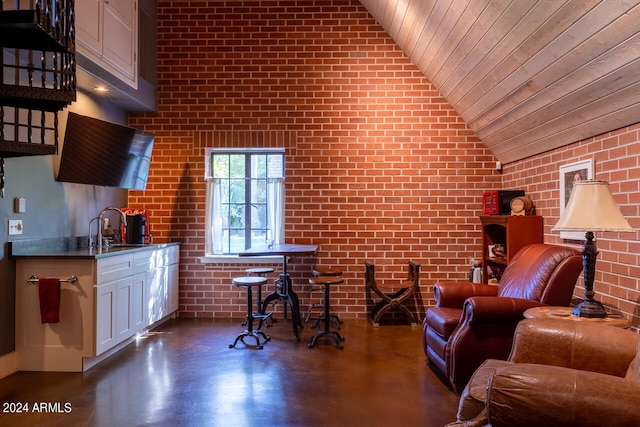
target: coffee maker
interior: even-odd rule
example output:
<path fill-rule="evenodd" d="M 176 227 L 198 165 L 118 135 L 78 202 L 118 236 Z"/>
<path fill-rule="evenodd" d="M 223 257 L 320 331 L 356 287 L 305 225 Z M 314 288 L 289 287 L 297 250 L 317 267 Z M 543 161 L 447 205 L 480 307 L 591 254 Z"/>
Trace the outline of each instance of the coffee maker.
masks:
<path fill-rule="evenodd" d="M 146 233 L 147 228 L 146 219 L 144 214 L 137 214 L 133 215 L 127 215 L 126 234 L 126 244 L 145 244 L 145 238 L 150 235 Z"/>

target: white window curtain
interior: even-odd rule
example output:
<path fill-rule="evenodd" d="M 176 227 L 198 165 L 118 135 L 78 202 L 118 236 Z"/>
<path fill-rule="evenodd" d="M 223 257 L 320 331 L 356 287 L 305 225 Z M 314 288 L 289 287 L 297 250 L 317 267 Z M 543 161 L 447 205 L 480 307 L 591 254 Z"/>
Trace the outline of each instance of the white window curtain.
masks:
<path fill-rule="evenodd" d="M 221 205 L 221 183 L 219 179 L 212 178 L 208 178 L 206 184 L 206 202 L 207 204 L 206 231 L 207 229 L 205 241 L 207 255 L 219 254 L 223 254 L 223 239 L 222 226 L 223 222 Z"/>
<path fill-rule="evenodd" d="M 208 178 L 206 181 L 206 201 L 207 205 L 206 230 L 205 242 L 207 255 L 218 255 L 223 254 L 223 225 L 221 195 L 221 180 L 214 178 Z M 268 209 L 268 216 L 270 235 L 266 237 L 273 240 L 275 244 L 284 243 L 284 178 L 267 179 Z"/>
<path fill-rule="evenodd" d="M 268 213 L 269 229 L 272 235 L 267 237 L 268 240 L 273 239 L 274 244 L 279 244 L 284 243 L 284 178 L 272 178 L 267 180 L 267 189 L 268 199 L 267 203 L 268 207 Z"/>

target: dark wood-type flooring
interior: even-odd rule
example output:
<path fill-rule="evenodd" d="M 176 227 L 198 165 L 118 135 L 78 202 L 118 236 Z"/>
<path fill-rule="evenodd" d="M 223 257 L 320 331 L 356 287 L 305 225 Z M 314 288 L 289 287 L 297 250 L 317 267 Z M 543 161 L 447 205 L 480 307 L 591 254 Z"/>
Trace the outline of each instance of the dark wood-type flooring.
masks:
<path fill-rule="evenodd" d="M 439 427 L 455 419 L 458 397 L 443 385 L 427 365 L 421 345 L 420 328 L 402 325 L 383 325 L 377 330 L 366 321 L 346 320 L 340 331 L 346 339 L 342 350 L 337 349 L 330 338 L 322 338 L 314 349 L 306 347 L 314 331 L 307 326 L 302 330 L 300 343 L 294 340 L 290 325 L 282 320 L 265 330 L 273 338 L 260 350 L 245 348 L 241 342 L 234 350 L 227 347 L 242 329 L 240 321 L 177 319 L 167 322 L 102 363 L 84 373 L 50 373 L 20 372 L 0 380 L 0 426 L 94 426 L 115 427 L 144 426 L 344 426 Z M 25 404 L 30 408 L 28 413 L 7 413 Z"/>

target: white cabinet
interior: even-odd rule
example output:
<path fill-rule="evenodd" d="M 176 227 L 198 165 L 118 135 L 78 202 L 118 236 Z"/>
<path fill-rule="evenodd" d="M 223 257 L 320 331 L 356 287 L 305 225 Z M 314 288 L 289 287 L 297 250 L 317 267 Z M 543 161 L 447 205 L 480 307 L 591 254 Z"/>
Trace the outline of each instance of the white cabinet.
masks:
<path fill-rule="evenodd" d="M 99 355 L 116 344 L 116 319 L 113 315 L 116 304 L 116 285 L 114 281 L 103 285 L 96 286 L 96 306 L 95 341 L 95 349 L 94 354 Z"/>
<path fill-rule="evenodd" d="M 133 325 L 133 290 L 134 258 L 132 253 L 97 259 L 97 283 L 95 287 L 96 308 L 95 325 L 96 334 L 95 345 L 95 355 L 99 355 L 119 343 L 132 336 L 135 332 Z"/>
<path fill-rule="evenodd" d="M 147 272 L 147 278 L 146 287 L 149 298 L 149 303 L 147 315 L 147 323 L 152 324 L 161 319 L 165 313 L 166 309 L 166 287 L 164 282 L 162 279 L 162 270 L 158 268 L 155 268 Z"/>
<path fill-rule="evenodd" d="M 178 265 L 179 255 L 178 246 L 156 248 L 97 260 L 98 282 L 96 289 L 96 355 L 131 337 L 144 328 L 163 319 L 178 309 Z"/>
<path fill-rule="evenodd" d="M 92 259 L 87 257 L 58 259 L 42 257 L 28 257 L 18 258 L 16 264 L 16 350 L 19 370 L 82 372 L 116 351 L 137 333 L 165 319 L 178 309 L 179 245 L 153 245 L 147 248 L 132 250 Z M 32 276 L 65 278 L 72 275 L 79 277 L 76 283 L 63 283 L 61 287 L 60 322 L 55 324 L 42 324 L 40 319 L 37 284 L 31 284 L 24 279 Z"/>
<path fill-rule="evenodd" d="M 136 296 L 134 282 L 134 277 L 130 276 L 111 282 L 96 286 L 96 324 L 95 355 L 98 355 L 129 338 L 144 327 L 142 323 L 136 324 L 134 315 L 136 304 L 140 304 L 140 301 L 143 297 L 141 293 Z"/>
<path fill-rule="evenodd" d="M 135 331 L 139 331 L 149 325 L 145 321 L 145 316 L 147 304 L 144 291 L 146 280 L 146 272 L 136 274 L 133 278 L 132 291 L 132 311 L 131 315 L 132 319 L 133 327 Z"/>
<path fill-rule="evenodd" d="M 152 252 L 149 261 L 145 286 L 148 297 L 147 318 L 147 322 L 150 324 L 154 323 L 171 313 L 175 312 L 178 308 L 178 262 L 179 254 L 177 246 L 173 246 L 162 252 Z"/>
<path fill-rule="evenodd" d="M 76 20 L 76 33 L 77 51 L 93 61 L 109 72 L 133 87 L 137 89 L 138 73 L 137 53 L 138 47 L 138 5 L 136 0 L 77 0 L 75 4 Z"/>
<path fill-rule="evenodd" d="M 179 266 L 176 258 L 176 261 L 168 266 L 168 280 L 169 286 L 167 298 L 168 310 L 170 314 L 177 311 L 179 307 L 179 288 L 178 286 Z"/>
<path fill-rule="evenodd" d="M 132 276 L 116 281 L 116 305 L 114 313 L 115 314 L 116 336 L 116 344 L 122 342 L 140 330 L 135 328 L 134 319 L 134 305 L 135 301 L 133 283 L 134 285 L 134 278 Z"/>

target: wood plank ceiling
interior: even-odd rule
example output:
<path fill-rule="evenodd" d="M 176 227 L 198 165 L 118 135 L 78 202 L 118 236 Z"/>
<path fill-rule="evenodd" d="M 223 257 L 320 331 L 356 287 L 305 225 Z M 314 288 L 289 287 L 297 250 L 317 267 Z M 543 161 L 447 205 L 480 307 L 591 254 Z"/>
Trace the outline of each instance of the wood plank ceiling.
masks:
<path fill-rule="evenodd" d="M 457 111 L 501 162 L 509 163 L 599 134 L 640 122 L 640 0 L 538 0 L 360 0 L 376 20 Z"/>

